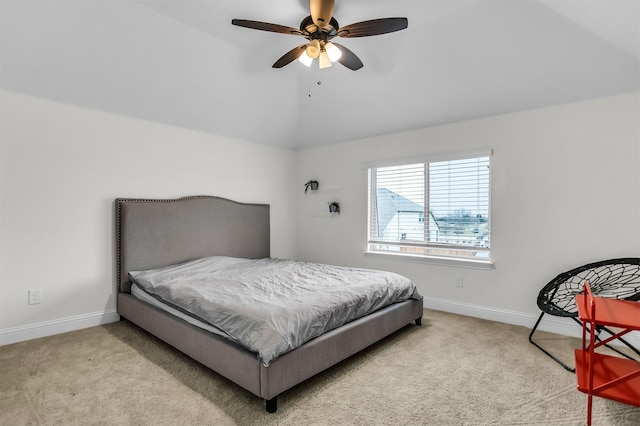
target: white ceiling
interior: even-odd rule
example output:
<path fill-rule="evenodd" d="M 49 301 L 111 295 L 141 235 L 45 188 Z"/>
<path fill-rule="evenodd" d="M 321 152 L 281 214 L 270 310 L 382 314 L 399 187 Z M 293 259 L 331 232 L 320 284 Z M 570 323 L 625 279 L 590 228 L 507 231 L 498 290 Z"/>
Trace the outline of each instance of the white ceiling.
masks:
<path fill-rule="evenodd" d="M 279 70 L 270 66 L 284 53 L 305 40 L 299 37 L 231 26 L 231 18 L 257 20 L 295 27 L 309 14 L 306 0 L 144 0 L 26 1 L 0 0 L 1 50 L 0 76 L 3 89 L 101 110 L 235 138 L 292 149 L 298 149 L 533 108 L 640 90 L 640 0 L 336 0 L 334 16 L 341 25 L 382 17 L 407 16 L 409 29 L 380 36 L 339 40 L 361 58 L 365 68 L 354 72 L 338 64 L 328 69 L 307 68 L 296 61 Z"/>

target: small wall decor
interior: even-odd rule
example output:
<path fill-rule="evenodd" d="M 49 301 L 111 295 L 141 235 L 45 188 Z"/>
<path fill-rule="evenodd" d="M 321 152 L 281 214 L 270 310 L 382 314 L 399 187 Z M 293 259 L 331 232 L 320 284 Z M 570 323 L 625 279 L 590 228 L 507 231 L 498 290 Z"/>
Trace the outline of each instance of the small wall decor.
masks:
<path fill-rule="evenodd" d="M 329 205 L 329 212 L 332 213 L 339 214 L 340 212 L 340 207 L 338 202 L 330 202 Z"/>
<path fill-rule="evenodd" d="M 309 180 L 305 185 L 305 192 L 306 194 L 308 190 L 310 187 L 312 191 L 316 191 L 317 190 L 319 185 L 317 180 Z"/>

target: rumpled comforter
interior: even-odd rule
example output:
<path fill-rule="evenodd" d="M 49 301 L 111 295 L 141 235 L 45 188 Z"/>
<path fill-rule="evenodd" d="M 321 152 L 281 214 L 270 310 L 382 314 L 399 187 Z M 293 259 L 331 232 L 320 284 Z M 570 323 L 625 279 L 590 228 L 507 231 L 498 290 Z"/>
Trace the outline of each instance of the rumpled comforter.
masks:
<path fill-rule="evenodd" d="M 215 256 L 153 270 L 129 272 L 130 279 L 144 291 L 161 301 L 216 328 L 258 355 L 259 360 L 266 366 L 279 356 L 328 331 L 396 302 L 422 298 L 415 286 L 408 278 L 389 272 L 269 258 L 255 260 Z"/>

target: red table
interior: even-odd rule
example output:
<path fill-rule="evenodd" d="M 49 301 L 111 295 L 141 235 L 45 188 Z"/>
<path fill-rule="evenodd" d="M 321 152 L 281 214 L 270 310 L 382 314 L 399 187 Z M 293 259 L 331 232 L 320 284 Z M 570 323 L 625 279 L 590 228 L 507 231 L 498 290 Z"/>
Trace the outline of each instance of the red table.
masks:
<path fill-rule="evenodd" d="M 587 425 L 591 425 L 591 416 L 592 396 L 597 396 L 640 407 L 640 361 L 595 352 L 596 349 L 634 330 L 640 330 L 640 302 L 599 297 L 594 297 L 587 283 L 585 283 L 585 293 L 576 295 L 576 302 L 578 309 L 578 316 L 583 325 L 582 348 L 575 351 L 577 385 L 579 390 L 589 395 Z M 619 330 L 612 336 L 606 340 L 596 341 L 595 332 L 598 326 L 612 327 Z"/>

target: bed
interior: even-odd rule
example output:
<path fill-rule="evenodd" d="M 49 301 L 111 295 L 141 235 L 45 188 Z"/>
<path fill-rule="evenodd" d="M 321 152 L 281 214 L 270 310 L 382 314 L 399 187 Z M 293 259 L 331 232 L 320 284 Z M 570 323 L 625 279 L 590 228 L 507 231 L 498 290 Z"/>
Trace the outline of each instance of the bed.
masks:
<path fill-rule="evenodd" d="M 266 363 L 260 361 L 255 352 L 235 341 L 207 330 L 131 294 L 132 284 L 129 273 L 133 271 L 142 271 L 217 256 L 246 259 L 270 259 L 270 205 L 241 203 L 215 196 L 190 196 L 176 199 L 137 199 L 119 198 L 115 200 L 116 242 L 117 310 L 119 315 L 174 347 L 264 400 L 267 412 L 276 413 L 278 395 L 413 322 L 420 326 L 423 313 L 422 297 L 391 304 L 316 337 Z"/>

